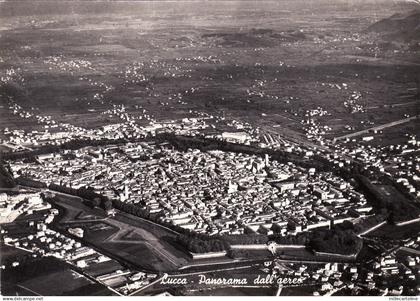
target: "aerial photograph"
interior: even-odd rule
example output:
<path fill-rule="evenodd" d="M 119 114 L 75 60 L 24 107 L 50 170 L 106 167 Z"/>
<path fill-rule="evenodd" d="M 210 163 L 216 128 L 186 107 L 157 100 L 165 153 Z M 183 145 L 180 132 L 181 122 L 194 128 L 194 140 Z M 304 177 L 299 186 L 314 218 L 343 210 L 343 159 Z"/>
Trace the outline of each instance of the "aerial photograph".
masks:
<path fill-rule="evenodd" d="M 7 301 L 22 295 L 37 300 L 50 296 L 133 296 L 254 296 L 333 296 L 382 296 L 387 300 L 416 300 L 420 294 L 420 0 L 189 0 L 0 0 L 0 295 Z"/>

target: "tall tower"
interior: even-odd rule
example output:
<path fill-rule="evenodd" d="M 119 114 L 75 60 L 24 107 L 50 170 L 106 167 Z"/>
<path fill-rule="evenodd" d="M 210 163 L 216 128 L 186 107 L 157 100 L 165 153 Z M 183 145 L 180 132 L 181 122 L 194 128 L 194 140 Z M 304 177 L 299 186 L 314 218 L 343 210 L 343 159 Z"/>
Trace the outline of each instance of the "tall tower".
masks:
<path fill-rule="evenodd" d="M 129 190 L 127 185 L 124 185 L 124 198 L 127 200 L 129 196 Z"/>
<path fill-rule="evenodd" d="M 268 167 L 269 165 L 269 158 L 268 154 L 265 154 L 265 167 Z"/>

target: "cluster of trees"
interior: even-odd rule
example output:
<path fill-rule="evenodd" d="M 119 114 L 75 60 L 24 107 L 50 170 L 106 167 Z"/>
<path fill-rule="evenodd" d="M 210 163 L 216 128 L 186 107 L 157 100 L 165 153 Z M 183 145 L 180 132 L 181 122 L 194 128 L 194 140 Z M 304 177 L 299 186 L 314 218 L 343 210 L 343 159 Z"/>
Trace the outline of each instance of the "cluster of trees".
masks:
<path fill-rule="evenodd" d="M 269 236 L 270 240 L 274 241 L 278 244 L 287 245 L 307 245 L 309 241 L 309 233 L 307 232 L 302 232 L 304 233 L 299 233 L 296 235 L 292 235 L 284 236 L 277 234 L 276 234 Z"/>
<path fill-rule="evenodd" d="M 231 245 L 241 245 L 262 244 L 266 244 L 270 241 L 273 241 L 279 244 L 292 245 L 306 245 L 309 240 L 309 236 L 307 232 L 301 233 L 294 235 L 283 236 L 279 234 L 268 235 L 256 234 L 249 234 L 227 235 L 220 238 Z"/>
<path fill-rule="evenodd" d="M 148 209 L 141 207 L 137 205 L 123 202 L 119 200 L 114 199 L 112 202 L 114 207 L 115 208 L 129 214 L 139 217 L 149 219 L 151 215 Z"/>
<path fill-rule="evenodd" d="M 396 194 L 389 196 L 385 194 L 381 191 L 374 185 L 371 182 L 366 176 L 359 175 L 357 179 L 364 193 L 369 199 L 373 201 L 376 208 L 380 210 L 388 212 L 388 222 L 393 223 L 413 219 L 419 217 L 420 213 L 420 208 L 419 208 L 402 195 L 396 190 L 399 197 L 395 197 Z M 391 187 L 395 189 L 395 186 L 388 185 Z"/>
<path fill-rule="evenodd" d="M 89 204 L 92 208 L 99 207 L 105 210 L 109 210 L 113 208 L 113 202 L 107 197 L 94 192 L 93 188 L 90 187 L 86 188 L 82 188 L 76 189 L 51 183 L 48 187 L 51 190 L 59 192 L 77 196 L 87 200 Z"/>
<path fill-rule="evenodd" d="M 191 232 L 187 234 L 182 234 L 178 235 L 176 241 L 182 246 L 191 252 L 196 253 L 201 253 L 223 251 L 229 251 L 231 245 L 240 244 L 265 244 L 269 241 L 274 241 L 279 244 L 292 245 L 304 245 L 316 251 L 323 252 L 347 255 L 358 253 L 362 247 L 363 243 L 361 238 L 360 240 L 348 224 L 343 227 L 338 227 L 331 230 L 318 230 L 311 232 L 301 233 L 295 236 L 267 235 L 252 234 L 220 236 L 210 236 L 202 234 L 198 234 Z"/>
<path fill-rule="evenodd" d="M 363 245 L 362 239 L 357 236 L 352 229 L 346 229 L 334 228 L 330 230 L 320 230 L 312 232 L 309 232 L 311 236 L 307 244 L 310 248 L 316 251 L 321 252 L 333 253 L 345 255 L 357 254 L 361 249 Z"/>
<path fill-rule="evenodd" d="M 420 210 L 412 205 L 404 202 L 399 202 L 401 203 L 391 203 L 389 206 L 389 210 L 390 212 L 388 218 L 388 222 L 392 224 L 409 220 L 419 218 L 420 214 Z"/>
<path fill-rule="evenodd" d="M 229 250 L 230 246 L 225 240 L 218 236 L 211 236 L 200 234 L 190 232 L 192 233 L 186 234 L 181 234 L 176 237 L 176 242 L 185 248 L 189 251 L 193 253 L 201 253 L 214 252 L 225 251 Z"/>
<path fill-rule="evenodd" d="M 269 241 L 269 237 L 267 235 L 255 234 L 238 234 L 236 235 L 228 235 L 223 237 L 223 239 L 227 242 L 232 245 L 238 245 L 257 244 L 265 244 Z"/>
<path fill-rule="evenodd" d="M 349 222 L 345 222 L 330 230 L 326 229 L 319 229 L 309 232 L 298 233 L 297 235 L 293 235 L 283 236 L 279 234 L 268 235 L 252 234 L 234 235 L 224 236 L 219 238 L 231 245 L 240 244 L 265 244 L 270 241 L 274 241 L 278 244 L 287 245 L 303 245 L 316 251 L 341 254 L 348 255 L 358 253 L 363 245 L 362 240 L 354 232 L 353 224 Z"/>
<path fill-rule="evenodd" d="M 5 188 L 11 188 L 15 186 L 16 184 L 14 179 L 7 167 L 8 166 L 4 164 L 5 163 L 0 161 L 0 187 Z"/>
<path fill-rule="evenodd" d="M 23 177 L 17 177 L 15 181 L 17 185 L 27 186 L 37 188 L 47 188 L 47 184 L 43 182 L 34 180 L 29 178 Z"/>
<path fill-rule="evenodd" d="M 242 249 L 230 249 L 227 254 L 231 258 L 237 259 L 242 258 L 247 259 L 251 258 L 255 258 L 259 254 L 261 254 L 261 250 L 258 250 L 258 252 L 254 251 L 256 250 Z M 268 256 L 272 253 L 267 250 L 264 254 Z"/>

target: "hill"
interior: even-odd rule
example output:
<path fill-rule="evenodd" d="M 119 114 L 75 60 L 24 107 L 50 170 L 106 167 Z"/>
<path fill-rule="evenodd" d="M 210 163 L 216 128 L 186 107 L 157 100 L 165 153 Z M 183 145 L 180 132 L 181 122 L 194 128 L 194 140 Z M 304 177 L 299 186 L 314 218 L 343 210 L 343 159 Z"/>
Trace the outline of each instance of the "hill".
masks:
<path fill-rule="evenodd" d="M 404 41 L 409 42 L 415 40 L 420 40 L 420 10 L 414 10 L 404 14 L 400 13 L 395 14 L 390 17 L 381 20 L 373 24 L 368 28 L 368 32 L 376 32 L 384 35 L 384 38 L 394 40 Z"/>

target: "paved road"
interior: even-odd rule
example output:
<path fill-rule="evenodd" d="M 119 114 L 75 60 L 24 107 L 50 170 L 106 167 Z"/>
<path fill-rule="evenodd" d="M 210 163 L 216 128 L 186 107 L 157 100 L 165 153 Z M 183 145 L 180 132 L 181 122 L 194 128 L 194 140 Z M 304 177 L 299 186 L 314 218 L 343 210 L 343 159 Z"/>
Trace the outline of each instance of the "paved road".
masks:
<path fill-rule="evenodd" d="M 356 132 L 355 132 L 341 136 L 334 138 L 334 141 L 350 138 L 358 136 L 369 133 L 376 130 L 380 130 L 398 125 L 417 119 L 420 117 L 420 115 L 416 115 L 411 117 L 398 120 L 367 129 Z"/>
<path fill-rule="evenodd" d="M 375 106 L 367 107 L 366 109 L 368 110 L 382 108 L 382 107 L 389 108 L 400 107 L 412 105 L 420 103 L 419 102 L 419 100 L 415 100 L 415 101 L 400 103 L 393 104 L 389 105 L 379 106 Z M 407 97 L 412 97 L 411 95 Z"/>
<path fill-rule="evenodd" d="M 280 297 L 283 288 L 282 284 L 281 286 L 280 284 L 276 293 L 277 298 L 279 295 Z"/>

